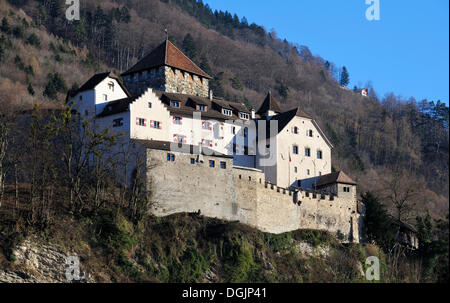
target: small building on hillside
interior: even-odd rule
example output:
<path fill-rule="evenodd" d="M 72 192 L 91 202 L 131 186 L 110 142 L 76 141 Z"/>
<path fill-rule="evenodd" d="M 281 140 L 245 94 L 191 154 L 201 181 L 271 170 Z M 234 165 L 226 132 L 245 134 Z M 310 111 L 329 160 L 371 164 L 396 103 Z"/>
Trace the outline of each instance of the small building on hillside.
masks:
<path fill-rule="evenodd" d="M 416 229 L 410 225 L 401 221 L 397 219 L 396 218 L 393 222 L 393 226 L 395 229 L 396 234 L 396 238 L 395 239 L 397 243 L 411 250 L 417 250 L 419 247 L 419 241 Z"/>

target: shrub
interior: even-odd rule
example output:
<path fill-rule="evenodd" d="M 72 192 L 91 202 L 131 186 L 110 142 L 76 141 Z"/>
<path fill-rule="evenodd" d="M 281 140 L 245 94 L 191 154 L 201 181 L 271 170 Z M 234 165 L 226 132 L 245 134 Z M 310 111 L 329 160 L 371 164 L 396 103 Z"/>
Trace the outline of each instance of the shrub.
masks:
<path fill-rule="evenodd" d="M 209 269 L 210 263 L 208 258 L 204 256 L 197 250 L 190 248 L 185 251 L 183 255 L 180 259 L 181 262 L 173 261 L 169 266 L 170 278 L 170 282 L 183 283 L 194 283 L 198 282 L 202 277 L 204 272 Z"/>
<path fill-rule="evenodd" d="M 60 74 L 58 73 L 53 73 L 48 74 L 48 80 L 47 84 L 43 93 L 43 95 L 51 99 L 55 100 L 57 97 L 57 93 L 66 93 L 67 91 L 67 86 L 64 80 Z"/>
<path fill-rule="evenodd" d="M 292 234 L 291 233 L 287 233 L 278 235 L 274 234 L 266 234 L 265 232 L 264 237 L 264 243 L 273 251 L 277 252 L 286 249 L 291 242 L 292 238 Z"/>
<path fill-rule="evenodd" d="M 19 39 L 23 39 L 24 37 L 24 33 L 22 28 L 18 26 L 17 26 L 13 28 L 12 33 L 15 38 Z"/>
<path fill-rule="evenodd" d="M 226 277 L 227 282 L 232 283 L 244 283 L 253 282 L 257 281 L 260 276 L 261 271 L 261 267 L 255 263 L 251 252 L 247 249 L 240 247 L 239 252 L 232 259 L 230 264 L 225 265 L 226 274 L 227 278 Z"/>
<path fill-rule="evenodd" d="M 41 44 L 40 40 L 36 34 L 33 33 L 27 38 L 26 43 L 27 44 L 34 46 L 37 48 L 40 48 L 40 44 Z"/>

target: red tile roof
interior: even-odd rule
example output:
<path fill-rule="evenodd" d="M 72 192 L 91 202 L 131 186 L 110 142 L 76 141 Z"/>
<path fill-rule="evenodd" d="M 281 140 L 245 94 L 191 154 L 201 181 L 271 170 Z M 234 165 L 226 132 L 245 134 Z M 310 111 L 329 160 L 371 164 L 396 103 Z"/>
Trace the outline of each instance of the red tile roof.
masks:
<path fill-rule="evenodd" d="M 168 40 L 164 42 L 152 51 L 146 56 L 138 62 L 129 70 L 122 74 L 122 76 L 162 66 L 168 66 L 180 69 L 181 70 L 195 74 L 199 76 L 211 79 L 212 77 L 206 73 L 185 55 L 174 45 Z"/>
<path fill-rule="evenodd" d="M 338 171 L 338 172 L 331 173 L 326 175 L 322 175 L 319 179 L 319 180 L 316 186 L 318 187 L 325 186 L 331 184 L 340 183 L 352 185 L 356 185 L 356 182 L 354 181 L 347 175 L 342 171 Z"/>

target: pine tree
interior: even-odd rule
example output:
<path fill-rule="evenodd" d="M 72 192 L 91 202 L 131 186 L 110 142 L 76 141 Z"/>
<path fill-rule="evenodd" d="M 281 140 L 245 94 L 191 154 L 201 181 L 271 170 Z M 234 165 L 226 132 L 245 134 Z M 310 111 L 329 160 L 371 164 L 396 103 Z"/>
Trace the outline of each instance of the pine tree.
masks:
<path fill-rule="evenodd" d="M 342 69 L 342 71 L 340 77 L 340 82 L 341 86 L 342 86 L 346 87 L 350 82 L 349 78 L 349 74 L 345 66 Z"/>
<path fill-rule="evenodd" d="M 35 91 L 30 81 L 28 84 L 28 85 L 27 89 L 30 95 L 33 96 L 35 95 Z"/>
<path fill-rule="evenodd" d="M 186 55 L 187 56 L 192 60 L 194 61 L 196 57 L 197 53 L 197 49 L 193 38 L 189 32 L 184 38 L 182 45 L 183 50 Z"/>
<path fill-rule="evenodd" d="M 0 30 L 5 33 L 8 34 L 10 33 L 11 29 L 9 25 L 8 21 L 5 16 L 2 20 L 1 27 L 0 25 Z"/>

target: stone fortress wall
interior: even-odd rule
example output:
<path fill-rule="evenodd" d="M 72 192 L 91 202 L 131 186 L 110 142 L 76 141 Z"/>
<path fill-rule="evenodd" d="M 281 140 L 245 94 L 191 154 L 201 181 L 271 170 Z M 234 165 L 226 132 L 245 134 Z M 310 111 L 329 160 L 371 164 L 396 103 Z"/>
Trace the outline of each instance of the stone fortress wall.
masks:
<path fill-rule="evenodd" d="M 153 89 L 170 93 L 181 93 L 189 95 L 204 97 L 209 97 L 209 79 L 195 75 L 191 73 L 182 71 L 178 69 L 167 66 L 161 66 L 161 67 L 126 76 L 124 78 L 125 85 L 132 95 L 139 95 L 145 92 L 149 87 Z"/>
<path fill-rule="evenodd" d="M 158 216 L 165 216 L 182 212 L 200 212 L 204 216 L 218 218 L 247 224 L 260 230 L 266 232 L 278 234 L 300 229 L 307 229 L 326 230 L 333 233 L 343 233 L 346 242 L 359 242 L 361 233 L 361 217 L 356 196 L 350 197 L 344 197 L 325 195 L 301 190 L 293 191 L 265 182 L 264 175 L 260 170 L 233 166 L 233 159 L 227 157 L 205 156 L 177 153 L 161 150 L 147 149 L 147 179 L 148 189 L 151 193 L 151 211 Z M 174 162 L 167 160 L 167 153 L 175 154 Z M 214 167 L 210 167 L 210 161 L 214 161 Z"/>

